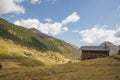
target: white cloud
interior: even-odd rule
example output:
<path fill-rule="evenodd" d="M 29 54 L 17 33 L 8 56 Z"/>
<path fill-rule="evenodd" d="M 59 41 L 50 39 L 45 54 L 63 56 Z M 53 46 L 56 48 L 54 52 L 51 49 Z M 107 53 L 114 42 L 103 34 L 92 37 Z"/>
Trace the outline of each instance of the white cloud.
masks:
<path fill-rule="evenodd" d="M 37 19 L 30 19 L 26 20 L 22 19 L 23 20 L 18 21 L 20 20 L 15 21 L 14 23 L 17 25 L 23 26 L 27 28 L 38 28 L 40 23 Z"/>
<path fill-rule="evenodd" d="M 20 4 L 23 2 L 27 1 L 31 3 L 32 4 L 39 4 L 44 0 L 0 0 L 0 15 L 11 13 L 20 14 L 24 14 L 25 12 L 25 8 Z M 56 0 L 51 0 L 51 2 L 50 0 L 51 4 L 55 4 Z M 48 2 L 49 2 L 49 1 L 48 0 Z"/>
<path fill-rule="evenodd" d="M 63 27 L 62 30 L 63 32 L 67 32 L 68 30 L 68 28 L 67 27 Z"/>
<path fill-rule="evenodd" d="M 45 19 L 46 23 L 42 23 L 37 19 L 31 19 L 23 20 L 25 19 L 15 21 L 14 24 L 26 27 L 27 28 L 35 28 L 44 33 L 47 34 L 55 35 L 63 33 L 68 31 L 68 27 L 67 27 L 63 24 L 61 23 L 63 22 L 57 22 L 51 23 L 52 20 L 50 18 L 46 18 L 48 19 Z M 65 24 L 72 22 L 73 21 L 70 21 Z"/>
<path fill-rule="evenodd" d="M 106 29 L 103 27 L 102 28 L 99 26 L 94 26 L 93 28 L 88 30 L 84 30 L 80 31 L 80 34 L 82 38 L 80 41 L 82 45 L 98 45 L 103 42 L 105 41 L 109 41 L 117 45 L 119 45 L 120 43 L 120 36 L 116 36 L 116 35 L 120 35 L 120 27 L 114 30 L 110 30 Z"/>
<path fill-rule="evenodd" d="M 65 25 L 68 23 L 72 23 L 76 22 L 80 19 L 79 15 L 75 12 L 73 14 L 69 15 L 66 19 L 62 21 L 62 24 Z"/>
<path fill-rule="evenodd" d="M 46 18 L 45 21 L 47 22 L 51 22 L 53 20 L 49 18 Z"/>
<path fill-rule="evenodd" d="M 61 33 L 62 31 L 62 24 L 58 22 L 56 22 L 52 24 L 51 23 L 47 23 L 43 24 L 43 22 L 41 26 L 40 24 L 40 28 L 45 28 L 47 33 L 49 34 L 56 35 Z M 41 29 L 40 31 L 42 31 Z M 39 29 L 39 28 L 38 27 L 38 29 Z"/>
<path fill-rule="evenodd" d="M 25 13 L 25 8 L 24 10 L 23 5 L 22 7 L 19 3 L 23 2 L 25 0 L 0 0 L 0 14 L 4 14 L 13 13 L 20 14 L 21 13 Z"/>
<path fill-rule="evenodd" d="M 38 3 L 39 4 L 43 1 L 41 0 L 30 0 L 30 3 L 34 4 Z"/>
<path fill-rule="evenodd" d="M 48 23 L 42 23 L 37 19 L 30 19 L 26 20 L 22 19 L 23 20 L 18 20 L 14 22 L 14 24 L 26 27 L 27 28 L 35 28 L 42 32 L 46 34 L 50 34 L 55 35 L 68 31 L 68 28 L 63 26 L 60 22 L 50 23 L 46 22 Z"/>

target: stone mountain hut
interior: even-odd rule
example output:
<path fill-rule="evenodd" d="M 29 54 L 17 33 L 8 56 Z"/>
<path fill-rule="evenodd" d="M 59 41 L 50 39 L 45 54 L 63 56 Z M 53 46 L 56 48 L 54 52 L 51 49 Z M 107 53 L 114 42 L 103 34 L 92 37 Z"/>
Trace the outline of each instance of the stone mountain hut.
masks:
<path fill-rule="evenodd" d="M 109 52 L 110 57 L 112 55 L 118 54 L 120 49 L 119 46 L 117 46 L 108 41 L 103 42 L 101 45 L 98 46 L 105 46 L 106 44 L 107 48 L 108 46 L 110 51 Z"/>

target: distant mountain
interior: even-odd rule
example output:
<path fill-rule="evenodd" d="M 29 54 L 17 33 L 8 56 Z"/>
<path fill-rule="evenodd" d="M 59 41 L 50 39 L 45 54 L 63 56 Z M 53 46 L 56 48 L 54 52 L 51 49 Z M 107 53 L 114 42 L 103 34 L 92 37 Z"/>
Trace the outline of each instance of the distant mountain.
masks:
<path fill-rule="evenodd" d="M 115 45 L 108 41 L 106 41 L 101 44 L 99 45 L 101 46 L 105 46 L 105 45 L 109 47 L 110 51 L 110 55 L 113 55 L 118 53 L 119 51 L 119 47 Z"/>
<path fill-rule="evenodd" d="M 0 18 L 0 37 L 4 39 L 5 41 L 9 41 L 10 40 L 14 42 L 15 44 L 19 44 L 19 45 L 28 47 L 30 49 L 34 49 L 41 52 L 45 52 L 49 51 L 58 52 L 58 53 L 63 55 L 67 57 L 68 58 L 75 59 L 79 59 L 79 50 L 78 50 L 74 47 L 67 43 L 63 41 L 47 35 L 35 29 L 36 28 L 29 29 L 19 26 L 13 24 L 8 22 L 9 21 L 3 20 L 5 19 Z"/>

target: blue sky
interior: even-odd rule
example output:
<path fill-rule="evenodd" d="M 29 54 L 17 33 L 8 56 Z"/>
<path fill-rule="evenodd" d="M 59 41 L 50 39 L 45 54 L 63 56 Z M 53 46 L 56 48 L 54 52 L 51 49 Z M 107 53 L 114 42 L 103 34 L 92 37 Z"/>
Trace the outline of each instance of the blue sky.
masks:
<path fill-rule="evenodd" d="M 78 46 L 79 47 L 83 45 L 98 45 L 102 42 L 107 41 L 109 41 L 117 45 L 120 45 L 120 0 L 0 0 L 0 17 L 4 18 L 13 23 L 17 25 L 21 25 L 27 28 L 33 28 L 33 27 L 39 30 L 44 33 L 55 37 Z"/>

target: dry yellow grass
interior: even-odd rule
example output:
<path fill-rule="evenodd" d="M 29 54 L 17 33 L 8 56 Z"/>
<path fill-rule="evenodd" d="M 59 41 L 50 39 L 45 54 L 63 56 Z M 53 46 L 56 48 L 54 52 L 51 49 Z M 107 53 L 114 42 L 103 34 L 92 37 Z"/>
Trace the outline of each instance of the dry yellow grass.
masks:
<path fill-rule="evenodd" d="M 71 63 L 62 65 L 52 66 L 47 66 L 31 67 L 22 67 L 10 69 L 4 69 L 0 71 L 1 72 L 0 75 L 0 80 L 120 80 L 120 61 L 117 60 L 112 58 L 100 58 L 98 59 L 88 60 L 80 62 L 75 63 Z"/>
<path fill-rule="evenodd" d="M 11 41 L 7 41 L 9 42 L 3 40 L 3 39 L 0 38 L 0 59 L 3 58 L 7 59 L 8 58 L 9 59 L 17 57 L 18 58 L 32 58 L 37 59 L 37 60 L 42 62 L 46 65 L 53 65 L 66 63 L 63 61 L 67 58 L 66 57 L 58 53 L 54 52 L 51 51 L 42 53 L 33 49 L 28 49 L 28 48 L 23 46 L 17 45 Z M 32 57 L 27 56 L 23 53 L 25 52 L 28 52 L 32 54 Z"/>
<path fill-rule="evenodd" d="M 67 58 L 62 55 L 51 51 L 49 52 L 43 53 L 37 52 L 39 51 L 27 49 L 27 47 L 22 47 L 24 46 L 17 45 L 12 42 L 7 42 L 1 39 L 0 40 L 0 59 L 0 63 L 2 63 L 4 69 L 0 70 L 0 80 L 120 80 L 120 55 L 116 55 L 111 57 L 105 58 L 101 58 L 90 60 L 83 61 L 74 63 L 62 64 L 64 65 L 49 66 L 52 65 L 64 63 L 64 59 L 66 59 Z M 34 60 L 42 61 L 46 66 L 41 66 L 35 67 L 37 66 L 31 67 L 26 67 L 19 64 L 23 63 L 29 66 L 33 64 Z M 33 55 L 30 57 L 29 57 L 23 54 L 25 52 L 29 52 Z M 21 58 L 21 61 L 17 61 L 15 60 L 19 58 Z M 16 56 L 13 56 L 14 53 L 16 53 Z M 33 59 L 32 61 L 30 60 Z M 1 59 L 2 58 L 4 59 Z M 58 61 L 60 62 L 57 62 Z"/>

